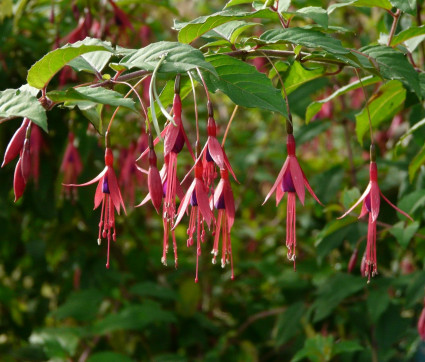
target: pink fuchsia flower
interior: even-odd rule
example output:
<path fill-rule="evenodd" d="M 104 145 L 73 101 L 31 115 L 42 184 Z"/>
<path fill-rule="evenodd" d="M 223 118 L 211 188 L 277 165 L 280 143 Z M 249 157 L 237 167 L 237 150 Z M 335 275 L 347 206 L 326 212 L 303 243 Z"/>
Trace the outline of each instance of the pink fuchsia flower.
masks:
<path fill-rule="evenodd" d="M 368 214 L 369 219 L 368 222 L 368 228 L 366 252 L 365 265 L 365 270 L 364 274 L 368 277 L 368 283 L 371 277 L 375 276 L 377 273 L 376 240 L 376 224 L 380 209 L 380 199 L 381 197 L 392 207 L 397 211 L 413 221 L 413 220 L 409 215 L 392 204 L 383 194 L 380 190 L 378 183 L 378 179 L 377 166 L 375 161 L 370 161 L 370 181 L 365 191 L 358 201 L 348 210 L 341 216 L 337 219 L 340 219 L 346 216 L 351 212 L 363 201 L 361 212 L 359 218 L 360 218 Z M 371 155 L 373 155 L 372 160 L 374 159 L 374 153 L 371 146 Z"/>
<path fill-rule="evenodd" d="M 294 262 L 294 271 L 296 267 L 295 261 L 296 257 L 296 195 L 303 206 L 304 205 L 305 197 L 305 187 L 316 201 L 323 206 L 323 205 L 313 191 L 305 175 L 300 166 L 295 153 L 296 146 L 294 137 L 292 134 L 288 134 L 287 139 L 287 148 L 288 156 L 273 186 L 267 195 L 263 204 L 264 205 L 273 193 L 276 191 L 276 207 L 280 202 L 285 194 L 286 192 L 288 196 L 287 207 L 286 240 L 286 245 L 288 249 L 287 255 L 288 259 Z"/>
<path fill-rule="evenodd" d="M 76 184 L 78 177 L 81 173 L 83 168 L 80 156 L 78 150 L 75 146 L 75 136 L 71 131 L 68 135 L 68 141 L 60 168 L 60 170 L 63 174 L 63 184 Z M 63 189 L 63 191 L 67 197 L 71 197 L 71 192 L 74 198 L 78 197 L 77 196 L 76 189 L 72 187 L 68 187 Z"/>
<path fill-rule="evenodd" d="M 31 145 L 30 151 L 31 161 L 31 170 L 30 174 L 35 183 L 36 187 L 38 186 L 38 183 L 40 171 L 40 153 L 43 147 L 44 143 L 41 129 L 36 124 L 32 124 L 30 141 Z"/>
<path fill-rule="evenodd" d="M 110 244 L 111 238 L 115 243 L 116 239 L 115 218 L 115 214 L 114 207 L 119 215 L 121 207 L 123 208 L 125 215 L 126 213 L 125 206 L 121 194 L 113 167 L 113 154 L 111 149 L 108 146 L 105 151 L 105 167 L 100 174 L 90 181 L 82 184 L 69 184 L 63 186 L 76 186 L 78 187 L 87 186 L 98 182 L 94 200 L 94 209 L 98 208 L 101 203 L 101 214 L 99 226 L 98 243 L 100 246 L 102 238 L 107 239 L 108 243 L 106 268 L 109 268 Z"/>
<path fill-rule="evenodd" d="M 21 125 L 14 134 L 9 142 L 5 152 L 3 162 L 1 167 L 3 167 L 19 155 L 23 147 L 25 139 L 27 128 L 30 122 L 29 118 L 24 118 Z"/>
<path fill-rule="evenodd" d="M 188 247 L 193 245 L 193 237 L 196 230 L 197 245 L 196 252 L 197 257 L 196 260 L 196 271 L 195 282 L 198 282 L 199 257 L 201 254 L 201 245 L 205 240 L 205 235 L 204 220 L 207 224 L 209 229 L 214 218 L 214 216 L 209 206 L 208 193 L 203 181 L 203 171 L 202 162 L 199 160 L 195 167 L 195 178 L 186 193 L 179 207 L 177 218 L 174 224 L 174 228 L 179 224 L 190 204 L 191 206 L 189 226 L 187 230 L 188 237 L 187 244 Z"/>
<path fill-rule="evenodd" d="M 419 335 L 420 335 L 421 339 L 425 341 L 425 307 L 424 307 L 421 312 L 418 322 L 417 327 Z M 425 306 L 425 302 L 424 300 L 424 304 Z"/>
<path fill-rule="evenodd" d="M 214 236 L 214 242 L 212 252 L 213 256 L 212 263 L 216 265 L 216 259 L 219 253 L 219 249 L 220 231 L 222 236 L 221 241 L 222 242 L 221 249 L 222 253 L 221 258 L 221 265 L 223 269 L 229 262 L 231 266 L 231 279 L 234 279 L 233 259 L 231 241 L 231 229 L 233 225 L 235 217 L 235 207 L 233 194 L 228 174 L 229 174 L 228 170 L 222 169 L 220 173 L 221 178 L 214 193 L 212 201 L 215 207 L 218 211 L 215 227 Z"/>

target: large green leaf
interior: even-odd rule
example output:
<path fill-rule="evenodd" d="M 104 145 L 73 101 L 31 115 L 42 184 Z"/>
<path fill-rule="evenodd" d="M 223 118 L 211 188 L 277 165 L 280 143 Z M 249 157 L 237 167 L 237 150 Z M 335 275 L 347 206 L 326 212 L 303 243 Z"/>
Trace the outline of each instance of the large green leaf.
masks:
<path fill-rule="evenodd" d="M 220 25 L 235 20 L 239 20 L 257 18 L 266 18 L 277 19 L 277 15 L 269 9 L 266 9 L 250 12 L 232 9 L 227 9 L 208 16 L 202 16 L 186 23 L 175 23 L 175 28 L 179 31 L 178 40 L 183 43 L 190 43 L 202 35 Z"/>
<path fill-rule="evenodd" d="M 229 42 L 233 44 L 237 41 L 238 37 L 246 30 L 252 27 L 260 25 L 258 23 L 241 21 L 232 21 L 221 25 L 215 28 L 210 32 L 215 33 L 219 36 L 225 39 Z"/>
<path fill-rule="evenodd" d="M 390 230 L 390 233 L 394 236 L 402 247 L 404 249 L 406 249 L 410 241 L 419 228 L 419 223 L 417 222 L 410 223 L 407 225 L 404 224 L 406 223 L 402 221 L 394 225 Z"/>
<path fill-rule="evenodd" d="M 420 168 L 421 166 L 425 164 L 425 144 L 413 159 L 409 165 L 409 178 L 411 182 L 412 182 L 417 172 Z"/>
<path fill-rule="evenodd" d="M 96 323 L 93 329 L 93 333 L 102 335 L 119 330 L 141 330 L 150 324 L 159 322 L 166 323 L 176 322 L 173 314 L 160 308 L 159 304 L 152 301 L 145 300 L 144 304 L 128 306 L 115 314 L 110 314 L 103 319 Z"/>
<path fill-rule="evenodd" d="M 325 71 L 324 67 L 319 67 L 311 69 L 305 68 L 299 61 L 295 61 L 288 69 L 285 73 L 284 78 L 284 82 L 287 94 L 291 93 L 300 86 L 305 83 L 309 81 L 317 78 L 323 75 Z"/>
<path fill-rule="evenodd" d="M 91 73 L 100 73 L 104 68 L 107 64 L 112 56 L 112 53 L 104 51 L 96 51 L 94 52 L 88 53 L 80 56 L 70 61 L 68 64 L 70 66 L 77 71 L 85 71 Z"/>
<path fill-rule="evenodd" d="M 255 107 L 277 112 L 285 116 L 287 115 L 285 103 L 280 91 L 275 88 L 265 74 L 258 72 L 255 67 L 235 58 L 224 55 L 213 55 L 206 58 L 212 64 L 216 70 L 219 76 L 217 77 L 207 75 L 206 80 L 209 90 L 213 92 L 219 90 L 224 93 L 236 104 L 250 108 Z"/>
<path fill-rule="evenodd" d="M 126 355 L 114 352 L 104 351 L 106 352 L 98 352 L 90 355 L 90 356 L 87 360 L 87 362 L 115 362 L 119 361 L 120 362 L 133 362 L 133 359 L 132 359 Z"/>
<path fill-rule="evenodd" d="M 425 25 L 421 25 L 423 26 L 412 26 L 402 31 L 393 37 L 392 41 L 391 42 L 391 46 L 396 46 L 412 38 L 420 36 L 425 35 Z"/>
<path fill-rule="evenodd" d="M 28 84 L 36 88 L 41 89 L 47 86 L 47 85 L 55 74 L 59 71 L 73 59 L 83 54 L 95 51 L 107 51 L 113 54 L 114 50 L 109 42 L 105 42 L 98 39 L 88 38 L 72 44 L 68 44 L 60 48 L 54 50 L 48 53 L 33 65 L 28 72 L 27 80 Z"/>
<path fill-rule="evenodd" d="M 320 7 L 312 6 L 308 6 L 300 9 L 293 13 L 294 15 L 299 16 L 305 18 L 309 18 L 326 29 L 328 28 L 328 14 L 326 10 Z"/>
<path fill-rule="evenodd" d="M 393 6 L 398 8 L 404 12 L 409 13 L 407 14 L 415 15 L 416 13 L 416 0 L 390 0 L 390 1 Z"/>
<path fill-rule="evenodd" d="M 64 102 L 64 105 L 72 108 L 77 106 L 82 110 L 93 107 L 97 104 L 107 104 L 116 107 L 121 106 L 136 111 L 135 102 L 130 98 L 125 98 L 121 93 L 100 87 L 93 88 L 89 87 L 79 87 L 78 89 L 70 88 L 65 91 L 56 91 L 48 92 L 47 95 L 53 102 Z"/>
<path fill-rule="evenodd" d="M 315 313 L 314 316 L 314 322 L 320 321 L 330 315 L 337 306 L 346 298 L 364 288 L 366 284 L 364 279 L 347 274 L 337 273 L 326 280 L 326 282 L 322 284 L 318 291 L 318 296 L 312 306 Z"/>
<path fill-rule="evenodd" d="M 299 302 L 289 306 L 287 310 L 279 316 L 277 323 L 276 330 L 276 345 L 279 346 L 283 344 L 295 335 L 300 328 L 301 327 L 300 323 L 301 319 L 305 313 L 306 308 L 303 302 Z"/>
<path fill-rule="evenodd" d="M 47 123 L 46 111 L 41 105 L 37 98 L 28 92 L 23 92 L 13 89 L 6 89 L 0 93 L 0 117 L 26 117 L 32 120 L 36 124 L 41 127 L 44 131 L 48 132 Z"/>
<path fill-rule="evenodd" d="M 120 64 L 128 68 L 137 68 L 152 71 L 156 68 L 161 56 L 165 55 L 165 59 L 159 68 L 158 73 L 170 73 L 174 74 L 187 72 L 198 67 L 214 74 L 216 74 L 215 69 L 207 62 L 205 60 L 202 52 L 187 44 L 183 44 L 176 42 L 160 41 L 162 42 L 153 43 L 139 50 L 133 54 L 125 57 L 120 62 Z"/>
<path fill-rule="evenodd" d="M 382 85 L 377 94 L 372 97 L 369 103 L 369 110 L 371 119 L 372 127 L 378 127 L 383 121 L 391 119 L 394 115 L 400 111 L 406 98 L 406 91 L 401 82 L 394 80 Z M 369 121 L 366 106 L 360 113 L 356 115 L 356 130 L 357 138 L 361 144 L 363 141 L 363 136 L 369 131 Z"/>
<path fill-rule="evenodd" d="M 330 5 L 327 10 L 329 14 L 331 13 L 337 8 L 348 6 L 365 7 L 379 7 L 387 10 L 391 10 L 392 9 L 392 5 L 389 0 L 345 0 L 347 1 L 343 1 Z"/>
<path fill-rule="evenodd" d="M 308 124 L 314 116 L 321 110 L 323 104 L 332 100 L 339 96 L 340 96 L 348 92 L 356 89 L 361 88 L 361 82 L 357 80 L 345 86 L 340 88 L 329 96 L 321 100 L 312 102 L 306 109 L 306 113 L 305 120 Z M 379 77 L 370 75 L 361 79 L 364 86 L 377 83 L 382 80 Z"/>
<path fill-rule="evenodd" d="M 379 45 L 375 46 L 369 46 L 359 49 L 364 53 L 370 56 L 376 60 L 380 74 L 386 79 L 395 79 L 403 81 L 404 84 L 410 88 L 417 94 L 419 98 L 422 98 L 419 78 L 418 74 L 410 63 L 402 53 L 390 47 Z"/>
<path fill-rule="evenodd" d="M 244 4 L 251 4 L 252 2 L 252 0 L 229 0 L 226 4 L 224 8 L 224 9 L 229 7 Z"/>
<path fill-rule="evenodd" d="M 332 54 L 345 54 L 349 53 L 349 50 L 343 47 L 340 41 L 328 35 L 315 30 L 300 28 L 288 28 L 284 29 L 273 29 L 267 31 L 260 36 L 259 40 L 267 44 L 282 43 L 290 43 L 296 45 L 301 45 L 310 48 L 317 48 L 322 49 Z"/>

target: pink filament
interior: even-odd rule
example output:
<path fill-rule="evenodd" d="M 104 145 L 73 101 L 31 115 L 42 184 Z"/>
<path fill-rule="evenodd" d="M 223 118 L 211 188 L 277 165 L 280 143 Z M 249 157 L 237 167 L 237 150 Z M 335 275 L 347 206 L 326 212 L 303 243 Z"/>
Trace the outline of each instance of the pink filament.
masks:
<path fill-rule="evenodd" d="M 293 192 L 288 192 L 287 211 L 286 237 L 286 245 L 288 249 L 287 256 L 289 260 L 293 260 L 294 264 L 294 270 L 296 270 L 296 261 L 295 263 L 296 255 L 296 206 L 295 208 L 296 194 Z"/>

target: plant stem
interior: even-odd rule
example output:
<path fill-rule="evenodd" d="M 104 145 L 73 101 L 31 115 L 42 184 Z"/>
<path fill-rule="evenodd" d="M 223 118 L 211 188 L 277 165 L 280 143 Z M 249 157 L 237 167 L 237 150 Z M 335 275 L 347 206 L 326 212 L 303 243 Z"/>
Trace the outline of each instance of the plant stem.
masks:
<path fill-rule="evenodd" d="M 393 18 L 393 22 L 391 28 L 387 43 L 387 46 L 391 46 L 391 42 L 395 33 L 398 21 L 401 14 L 401 13 L 400 9 L 396 9 L 398 10 L 393 14 L 392 13 Z"/>
<path fill-rule="evenodd" d="M 366 101 L 366 105 L 365 106 L 367 111 L 369 123 L 370 132 L 371 144 L 374 145 L 373 135 L 371 118 L 370 115 L 369 105 L 369 101 L 365 88 L 363 84 L 357 68 L 354 68 L 357 76 L 361 85 L 364 95 Z"/>
<path fill-rule="evenodd" d="M 224 147 L 225 142 L 232 122 L 238 109 L 238 105 L 236 105 L 234 109 L 230 118 L 227 126 L 223 137 L 222 144 L 221 146 Z"/>
<path fill-rule="evenodd" d="M 195 119 L 196 123 L 196 134 L 197 139 L 196 141 L 198 145 L 199 143 L 200 138 L 199 129 L 199 123 L 198 110 L 197 103 L 195 86 L 193 78 L 189 71 L 187 73 L 189 77 L 191 82 L 194 100 Z"/>

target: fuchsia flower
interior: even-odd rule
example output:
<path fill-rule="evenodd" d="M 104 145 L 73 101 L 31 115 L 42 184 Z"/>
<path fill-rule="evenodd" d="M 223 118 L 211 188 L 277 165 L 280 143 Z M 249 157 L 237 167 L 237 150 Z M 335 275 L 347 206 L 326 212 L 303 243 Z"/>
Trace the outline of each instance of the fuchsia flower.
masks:
<path fill-rule="evenodd" d="M 424 307 L 421 312 L 418 322 L 417 326 L 418 332 L 421 338 L 421 339 L 425 341 L 425 306 Z M 425 305 L 425 301 L 424 300 L 424 305 Z"/>
<path fill-rule="evenodd" d="M 323 205 L 315 194 L 299 164 L 295 152 L 295 140 L 293 134 L 288 134 L 287 139 L 287 148 L 288 156 L 282 168 L 279 173 L 275 183 L 267 195 L 263 204 L 264 205 L 272 194 L 276 191 L 276 207 L 280 202 L 285 194 L 286 192 L 288 196 L 287 209 L 286 240 L 286 245 L 288 249 L 287 258 L 294 262 L 294 269 L 295 271 L 296 247 L 296 208 L 295 203 L 297 195 L 302 205 L 304 205 L 305 195 L 305 187 L 316 201 L 323 206 Z"/>
<path fill-rule="evenodd" d="M 14 184 L 15 202 L 22 196 L 26 186 L 26 184 L 31 174 L 31 137 L 32 123 L 28 118 L 24 118 L 22 123 L 11 139 L 6 149 L 3 162 L 1 168 L 19 155 L 20 156 L 15 168 L 14 177 Z M 37 161 L 36 165 L 38 168 L 38 156 L 36 161 Z M 38 173 L 34 174 L 38 177 Z"/>
<path fill-rule="evenodd" d="M 198 282 L 198 273 L 199 257 L 201 254 L 201 241 L 205 242 L 205 236 L 204 221 L 206 222 L 209 229 L 214 218 L 214 216 L 209 205 L 208 194 L 207 190 L 202 179 L 203 175 L 203 171 L 202 162 L 199 160 L 195 167 L 195 178 L 186 193 L 179 207 L 177 218 L 174 224 L 174 229 L 179 223 L 187 210 L 190 202 L 191 207 L 189 226 L 187 230 L 188 237 L 187 244 L 188 247 L 193 245 L 193 236 L 196 229 L 197 244 L 196 273 L 195 282 Z"/>
<path fill-rule="evenodd" d="M 41 130 L 36 124 L 32 124 L 30 141 L 31 147 L 30 151 L 31 159 L 31 176 L 35 183 L 36 187 L 38 187 L 40 158 L 40 153 L 44 143 Z"/>
<path fill-rule="evenodd" d="M 60 168 L 60 171 L 64 174 L 63 179 L 63 184 L 76 184 L 78 177 L 81 173 L 83 168 L 80 156 L 78 151 L 74 144 L 75 136 L 71 131 L 68 135 L 68 141 Z M 77 195 L 76 189 L 72 187 L 62 189 L 67 197 L 71 197 L 71 191 L 75 199 Z"/>
<path fill-rule="evenodd" d="M 106 268 L 109 268 L 110 244 L 111 238 L 116 242 L 115 216 L 114 207 L 119 215 L 121 207 L 123 208 L 125 215 L 126 213 L 125 206 L 121 194 L 113 167 L 113 155 L 112 150 L 108 147 L 106 147 L 105 154 L 105 167 L 100 174 L 90 181 L 82 184 L 63 184 L 68 187 L 73 186 L 81 187 L 90 185 L 98 182 L 94 200 L 94 210 L 102 203 L 101 210 L 101 214 L 99 226 L 98 243 L 100 246 L 101 242 L 101 238 L 107 239 L 108 243 Z"/>
<path fill-rule="evenodd" d="M 121 158 L 120 163 L 122 165 L 120 174 L 119 179 L 119 184 L 123 192 L 124 199 L 134 206 L 135 201 L 135 197 L 136 185 L 143 183 L 143 174 L 137 171 L 137 167 L 135 163 L 135 158 L 137 150 L 137 146 L 134 142 L 130 144 L 129 149 L 124 149 L 121 151 L 120 158 Z"/>
<path fill-rule="evenodd" d="M 369 213 L 368 230 L 365 262 L 365 270 L 364 274 L 368 277 L 368 283 L 371 277 L 375 276 L 377 273 L 376 240 L 376 224 L 380 209 L 380 196 L 392 207 L 397 211 L 413 221 L 413 220 L 409 215 L 392 204 L 383 194 L 379 189 L 377 167 L 376 162 L 371 160 L 370 165 L 370 181 L 365 191 L 358 201 L 348 210 L 341 216 L 337 219 L 340 219 L 346 216 L 352 211 L 363 201 L 362 208 L 359 219 Z M 372 147 L 371 149 L 371 155 L 373 154 Z M 372 160 L 375 158 L 371 157 Z"/>
<path fill-rule="evenodd" d="M 212 251 L 213 257 L 212 261 L 215 265 L 219 250 L 220 230 L 222 234 L 222 248 L 221 265 L 223 269 L 226 264 L 231 264 L 231 279 L 234 280 L 233 260 L 232 253 L 231 238 L 230 233 L 234 222 L 235 214 L 234 198 L 228 174 L 228 170 L 221 168 L 220 173 L 221 178 L 214 193 L 212 201 L 215 207 L 218 211 L 215 227 L 214 242 Z"/>

